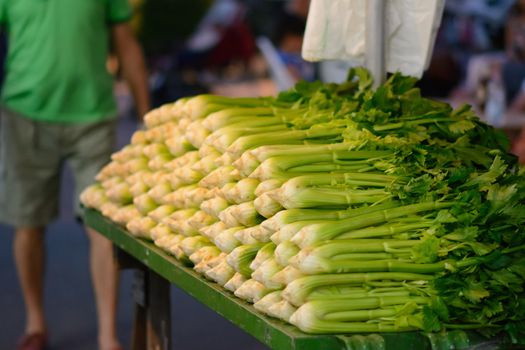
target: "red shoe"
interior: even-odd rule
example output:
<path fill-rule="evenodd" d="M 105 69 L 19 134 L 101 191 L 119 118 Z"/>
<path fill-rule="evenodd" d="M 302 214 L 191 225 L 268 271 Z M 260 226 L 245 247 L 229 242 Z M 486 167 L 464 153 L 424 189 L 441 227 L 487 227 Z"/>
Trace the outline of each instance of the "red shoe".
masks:
<path fill-rule="evenodd" d="M 45 350 L 47 346 L 47 336 L 42 333 L 33 333 L 31 334 L 27 334 L 22 337 L 18 343 L 17 350 Z"/>

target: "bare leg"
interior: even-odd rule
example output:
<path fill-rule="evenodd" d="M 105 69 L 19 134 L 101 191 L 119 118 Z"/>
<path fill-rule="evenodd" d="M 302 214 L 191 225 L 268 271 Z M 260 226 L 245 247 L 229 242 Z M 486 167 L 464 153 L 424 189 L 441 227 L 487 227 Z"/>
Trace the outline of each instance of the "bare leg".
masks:
<path fill-rule="evenodd" d="M 47 333 L 43 305 L 43 282 L 45 266 L 45 251 L 44 228 L 18 228 L 15 230 L 14 249 L 15 262 L 26 308 L 26 326 L 25 330 L 26 334 L 41 333 Z"/>
<path fill-rule="evenodd" d="M 112 242 L 107 239 L 92 229 L 87 227 L 86 228 L 90 242 L 90 266 L 96 301 L 98 324 L 99 329 L 98 334 L 98 339 L 100 350 L 106 350 L 118 348 L 119 344 L 116 329 L 116 314 L 118 283 L 118 275 L 117 266 L 113 256 Z"/>

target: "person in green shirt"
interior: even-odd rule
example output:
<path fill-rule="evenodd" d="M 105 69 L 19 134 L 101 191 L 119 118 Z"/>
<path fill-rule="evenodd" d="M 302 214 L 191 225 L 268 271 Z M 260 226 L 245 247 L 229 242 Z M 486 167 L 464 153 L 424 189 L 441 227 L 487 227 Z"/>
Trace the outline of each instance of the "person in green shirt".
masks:
<path fill-rule="evenodd" d="M 44 348 L 47 342 L 47 329 L 43 307 L 44 239 L 45 226 L 57 216 L 61 165 L 66 161 L 70 164 L 75 178 L 77 197 L 79 192 L 93 181 L 96 174 L 108 161 L 114 146 L 116 105 L 113 95 L 113 80 L 106 67 L 110 48 L 116 53 L 123 73 L 134 96 L 138 115 L 144 115 L 150 107 L 145 66 L 142 52 L 127 22 L 132 14 L 127 0 L 0 0 L 0 22 L 8 37 L 8 51 L 5 66 L 6 75 L 1 96 L 0 135 L 0 221 L 15 227 L 14 256 L 26 308 L 26 321 L 25 334 L 19 344 L 18 349 L 35 350 Z M 98 324 L 98 342 L 100 350 L 121 349 L 116 332 L 116 315 L 117 269 L 113 259 L 111 242 L 87 227 L 90 244 L 91 271 L 96 300 Z"/>

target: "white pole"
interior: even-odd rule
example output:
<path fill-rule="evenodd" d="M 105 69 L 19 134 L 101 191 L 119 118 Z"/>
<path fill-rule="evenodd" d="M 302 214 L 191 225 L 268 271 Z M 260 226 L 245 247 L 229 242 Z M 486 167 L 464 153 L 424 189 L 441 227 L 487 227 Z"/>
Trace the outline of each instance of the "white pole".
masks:
<path fill-rule="evenodd" d="M 386 0 L 366 0 L 366 24 L 365 28 L 366 38 L 366 49 L 365 60 L 367 68 L 369 69 L 374 79 L 374 87 L 377 87 L 385 81 L 386 77 L 386 44 L 385 36 L 386 20 L 385 16 L 386 8 Z"/>

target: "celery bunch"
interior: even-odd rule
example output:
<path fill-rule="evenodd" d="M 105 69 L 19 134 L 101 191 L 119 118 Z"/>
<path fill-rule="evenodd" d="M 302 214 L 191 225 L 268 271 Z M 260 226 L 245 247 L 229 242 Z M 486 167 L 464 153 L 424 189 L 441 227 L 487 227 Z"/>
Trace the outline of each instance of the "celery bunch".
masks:
<path fill-rule="evenodd" d="M 447 328 L 474 328 L 486 335 L 505 330 L 517 341 L 524 337 L 525 321 L 525 258 L 525 178 L 519 173 L 516 158 L 508 152 L 508 141 L 501 133 L 482 123 L 466 105 L 454 110 L 449 105 L 421 97 L 413 78 L 395 74 L 383 85 L 373 91 L 367 70 L 353 68 L 343 84 L 300 83 L 275 98 L 231 98 L 209 95 L 185 98 L 154 110 L 145 116 L 146 130 L 135 132 L 129 145 L 113 155 L 112 160 L 97 176 L 97 183 L 85 190 L 81 198 L 85 206 L 95 208 L 140 238 L 153 240 L 158 246 L 244 300 L 254 303 L 257 310 L 291 323 L 308 333 L 400 332 L 410 330 L 437 331 Z"/>

